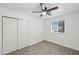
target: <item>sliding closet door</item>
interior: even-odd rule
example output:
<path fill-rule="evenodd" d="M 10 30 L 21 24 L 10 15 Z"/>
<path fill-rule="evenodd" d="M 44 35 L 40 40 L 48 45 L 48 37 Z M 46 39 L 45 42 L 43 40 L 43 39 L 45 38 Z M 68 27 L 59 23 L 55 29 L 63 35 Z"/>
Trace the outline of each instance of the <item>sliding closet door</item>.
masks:
<path fill-rule="evenodd" d="M 2 24 L 1 21 L 2 23 L 1 19 L 2 19 L 0 16 L 0 56 L 2 53 Z"/>
<path fill-rule="evenodd" d="M 17 20 L 15 19 L 3 17 L 3 54 L 6 54 L 17 49 Z"/>
<path fill-rule="evenodd" d="M 20 49 L 25 47 L 29 45 L 30 43 L 30 21 L 24 20 L 18 20 L 18 48 Z"/>

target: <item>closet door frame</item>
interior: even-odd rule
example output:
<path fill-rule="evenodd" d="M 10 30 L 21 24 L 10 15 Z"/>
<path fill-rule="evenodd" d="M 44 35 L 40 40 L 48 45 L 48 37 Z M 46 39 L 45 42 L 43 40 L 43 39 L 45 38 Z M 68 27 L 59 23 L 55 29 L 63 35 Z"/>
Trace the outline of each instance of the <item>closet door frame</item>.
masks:
<path fill-rule="evenodd" d="M 15 19 L 17 20 L 17 50 L 18 48 L 18 21 L 20 19 L 17 18 L 5 16 L 2 16 L 2 56 L 3 54 L 3 24 L 4 26 L 3 22 L 4 18 L 8 18 Z"/>

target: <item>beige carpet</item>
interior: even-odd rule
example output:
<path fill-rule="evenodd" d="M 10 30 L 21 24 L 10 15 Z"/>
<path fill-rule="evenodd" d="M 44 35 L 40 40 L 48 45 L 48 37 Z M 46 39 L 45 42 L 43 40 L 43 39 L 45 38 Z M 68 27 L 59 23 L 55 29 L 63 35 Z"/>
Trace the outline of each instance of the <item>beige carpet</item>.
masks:
<path fill-rule="evenodd" d="M 38 43 L 28 47 L 24 48 L 20 50 L 15 51 L 8 54 L 6 55 L 79 55 L 79 51 L 74 50 L 69 48 L 58 45 L 54 43 L 49 42 L 44 40 L 45 41 L 42 41 Z"/>

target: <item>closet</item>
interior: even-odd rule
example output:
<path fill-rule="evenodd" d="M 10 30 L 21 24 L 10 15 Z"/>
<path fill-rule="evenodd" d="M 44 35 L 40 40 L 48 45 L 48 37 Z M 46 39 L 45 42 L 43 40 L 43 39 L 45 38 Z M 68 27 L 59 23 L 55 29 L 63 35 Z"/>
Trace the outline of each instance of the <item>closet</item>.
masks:
<path fill-rule="evenodd" d="M 17 20 L 15 18 L 3 17 L 2 18 L 2 24 L 3 22 L 2 27 L 2 33 L 3 31 L 2 36 L 3 36 L 2 39 L 3 37 L 2 42 L 3 54 L 6 54 L 12 51 L 17 50 L 18 46 L 17 41 L 18 43 L 17 38 Z"/>
<path fill-rule="evenodd" d="M 30 37 L 30 22 L 26 20 L 14 18 L 12 17 L 3 16 L 2 19 L 2 54 L 6 54 L 11 52 L 25 47 L 29 45 L 30 39 L 29 41 Z"/>

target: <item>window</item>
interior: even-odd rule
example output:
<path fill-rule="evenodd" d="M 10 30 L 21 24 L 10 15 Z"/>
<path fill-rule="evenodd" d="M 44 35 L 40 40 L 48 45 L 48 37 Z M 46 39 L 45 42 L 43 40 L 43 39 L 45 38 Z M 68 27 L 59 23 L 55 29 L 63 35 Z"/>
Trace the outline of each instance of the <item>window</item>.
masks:
<path fill-rule="evenodd" d="M 54 20 L 56 21 L 52 21 L 51 28 L 51 32 L 53 32 L 58 33 L 56 32 L 64 33 L 64 20 Z"/>

